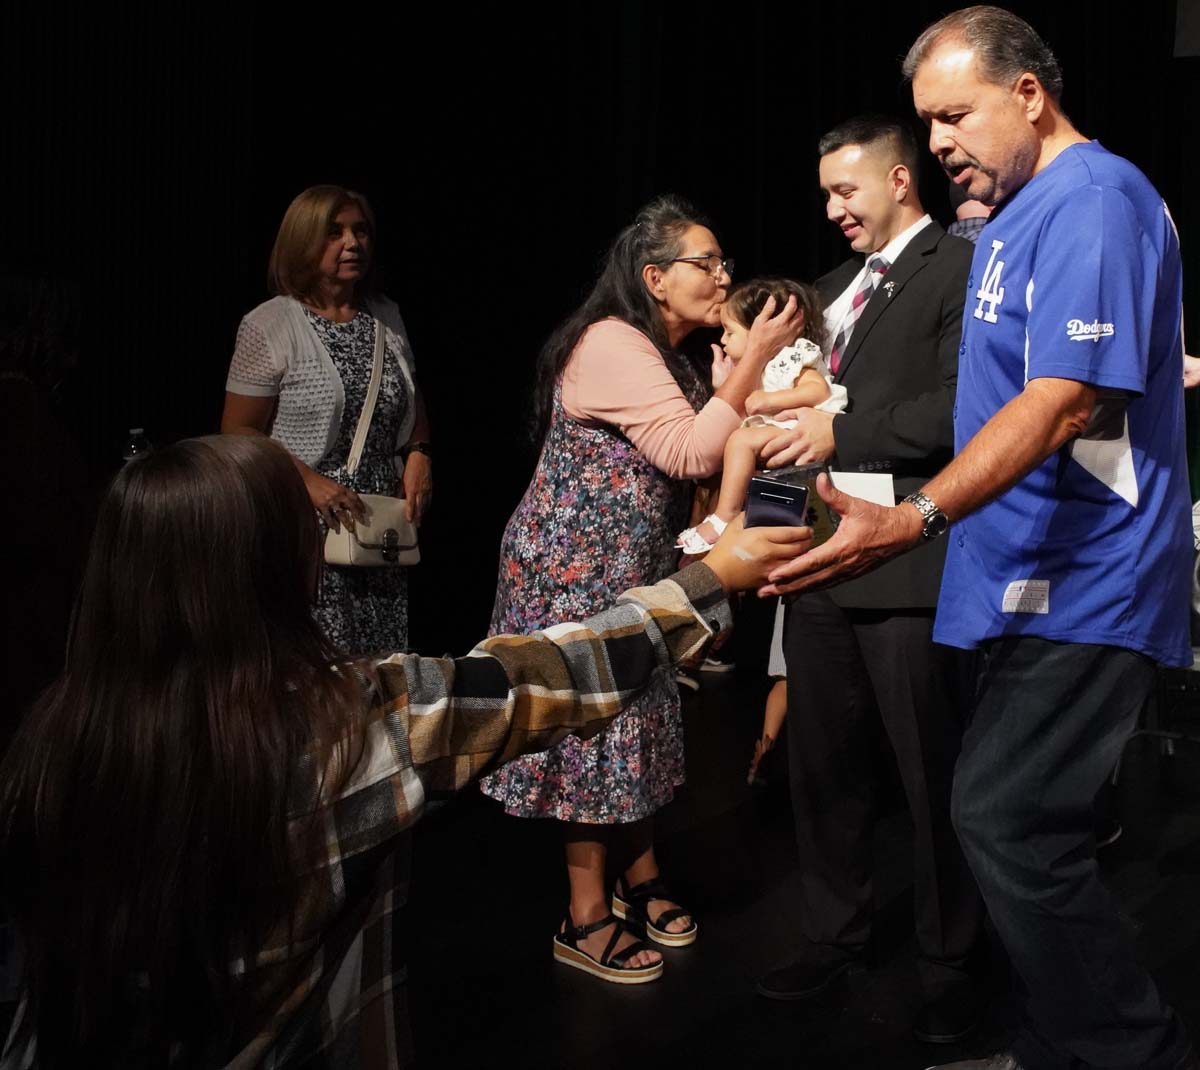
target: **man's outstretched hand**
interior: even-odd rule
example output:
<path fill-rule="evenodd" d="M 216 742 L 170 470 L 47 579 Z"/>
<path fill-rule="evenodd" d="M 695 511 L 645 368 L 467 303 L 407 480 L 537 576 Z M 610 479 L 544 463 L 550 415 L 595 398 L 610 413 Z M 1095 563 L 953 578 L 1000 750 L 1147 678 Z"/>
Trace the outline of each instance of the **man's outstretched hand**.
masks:
<path fill-rule="evenodd" d="M 817 493 L 841 518 L 838 528 L 828 541 L 773 570 L 768 576 L 769 584 L 761 588 L 759 594 L 765 597 L 788 593 L 821 589 L 873 570 L 886 561 L 912 548 L 922 540 L 923 520 L 916 507 L 907 504 L 891 507 L 882 506 L 842 493 L 835 488 L 827 475 L 821 473 L 816 482 Z"/>

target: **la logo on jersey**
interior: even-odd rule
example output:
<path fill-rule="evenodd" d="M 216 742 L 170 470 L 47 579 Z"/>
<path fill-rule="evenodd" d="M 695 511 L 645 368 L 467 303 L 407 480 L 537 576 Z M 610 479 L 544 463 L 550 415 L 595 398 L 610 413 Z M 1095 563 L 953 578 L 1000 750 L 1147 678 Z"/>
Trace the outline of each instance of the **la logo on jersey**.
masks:
<path fill-rule="evenodd" d="M 996 310 L 1003 300 L 1006 289 L 999 284 L 1005 261 L 997 260 L 997 255 L 1004 246 L 1004 242 L 993 238 L 991 253 L 981 281 L 981 286 L 976 294 L 979 303 L 973 314 L 975 318 L 990 323 L 998 322 Z"/>

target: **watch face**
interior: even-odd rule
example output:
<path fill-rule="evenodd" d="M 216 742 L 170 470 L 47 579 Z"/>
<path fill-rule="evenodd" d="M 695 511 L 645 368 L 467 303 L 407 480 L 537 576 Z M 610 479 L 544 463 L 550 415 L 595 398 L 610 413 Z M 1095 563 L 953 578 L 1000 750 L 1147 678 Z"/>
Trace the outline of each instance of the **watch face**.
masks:
<path fill-rule="evenodd" d="M 926 538 L 933 539 L 938 537 L 945 533 L 948 527 L 948 517 L 943 513 L 939 511 L 929 516 L 924 527 L 924 533 Z"/>

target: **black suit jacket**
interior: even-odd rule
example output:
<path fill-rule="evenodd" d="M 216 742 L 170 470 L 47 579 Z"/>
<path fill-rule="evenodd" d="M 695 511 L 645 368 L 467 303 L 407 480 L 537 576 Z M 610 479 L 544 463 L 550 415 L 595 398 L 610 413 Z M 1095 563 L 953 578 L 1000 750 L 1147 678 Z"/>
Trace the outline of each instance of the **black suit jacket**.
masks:
<path fill-rule="evenodd" d="M 953 418 L 962 318 L 973 246 L 932 222 L 911 239 L 867 303 L 841 359 L 835 381 L 845 386 L 849 396 L 847 411 L 833 420 L 836 455 L 828 462 L 834 470 L 892 473 L 898 500 L 921 487 L 947 463 L 953 455 Z M 921 546 L 869 574 L 832 588 L 830 593 L 837 604 L 850 608 L 928 608 L 936 606 L 946 545 L 946 538 Z M 862 267 L 863 258 L 852 258 L 816 282 L 823 306 L 827 306 L 843 292 Z"/>

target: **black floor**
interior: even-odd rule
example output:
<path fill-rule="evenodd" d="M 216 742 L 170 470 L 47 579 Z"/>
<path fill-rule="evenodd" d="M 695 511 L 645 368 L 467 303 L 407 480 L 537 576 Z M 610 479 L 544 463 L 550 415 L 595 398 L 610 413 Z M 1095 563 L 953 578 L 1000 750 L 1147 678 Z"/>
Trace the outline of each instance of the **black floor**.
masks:
<path fill-rule="evenodd" d="M 875 967 L 815 1004 L 776 1004 L 754 995 L 756 976 L 789 959 L 798 929 L 794 908 L 797 877 L 784 770 L 777 761 L 768 790 L 750 791 L 743 779 L 760 719 L 765 682 L 756 671 L 706 677 L 701 694 L 685 697 L 688 784 L 660 817 L 659 853 L 672 885 L 700 920 L 700 939 L 690 948 L 667 951 L 664 977 L 652 985 L 610 985 L 551 961 L 551 936 L 561 919 L 566 893 L 560 842 L 553 823 L 508 819 L 494 803 L 474 794 L 429 817 L 418 830 L 411 918 L 414 945 L 410 981 L 415 1038 L 422 1065 L 433 1067 L 485 1066 L 516 1061 L 527 1067 L 778 1066 L 852 1068 L 916 1068 L 1000 1049 L 1015 1012 L 1001 952 L 996 955 L 993 1004 L 980 1031 L 962 1046 L 936 1048 L 914 1042 L 908 1030 L 915 999 L 910 890 L 911 830 L 897 791 L 877 830 Z M 1180 742 L 1169 756 L 1158 739 L 1137 738 L 1128 746 L 1114 803 L 1125 832 L 1101 857 L 1111 885 L 1137 930 L 1144 959 L 1196 1037 L 1200 1028 L 1200 747 Z"/>

